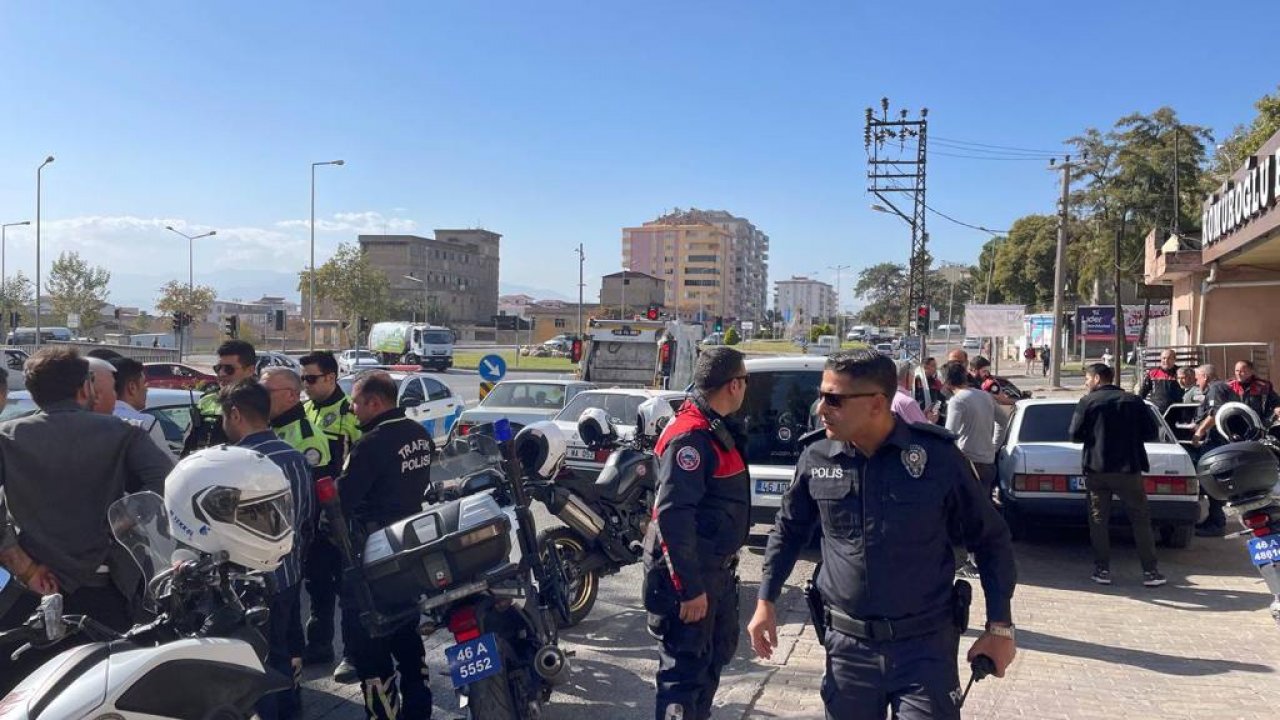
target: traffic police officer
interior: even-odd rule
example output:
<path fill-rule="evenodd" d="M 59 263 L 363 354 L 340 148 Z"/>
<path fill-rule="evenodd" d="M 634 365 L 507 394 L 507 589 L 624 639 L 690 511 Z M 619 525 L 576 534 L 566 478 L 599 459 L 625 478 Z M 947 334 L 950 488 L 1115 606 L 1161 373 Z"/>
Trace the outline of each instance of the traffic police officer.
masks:
<path fill-rule="evenodd" d="M 660 459 L 654 517 L 645 537 L 644 605 L 648 613 L 650 632 L 660 640 L 655 717 L 659 720 L 700 720 L 708 718 L 723 668 L 733 657 L 740 634 L 737 567 L 738 552 L 747 539 L 750 522 L 750 481 L 742 450 L 747 439 L 738 422 L 727 417 L 741 408 L 748 380 L 741 352 L 721 345 L 701 352 L 694 371 L 695 392 L 664 430 L 653 451 Z"/>
<path fill-rule="evenodd" d="M 226 443 L 227 439 L 221 423 L 221 410 L 219 395 L 220 389 L 231 387 L 241 380 L 255 378 L 257 358 L 253 345 L 243 340 L 229 340 L 217 347 L 218 363 L 212 366 L 218 379 L 218 387 L 208 390 L 196 403 L 192 427 L 184 442 L 183 456 L 204 448 Z"/>
<path fill-rule="evenodd" d="M 264 369 L 260 382 L 271 395 L 271 428 L 279 438 L 301 453 L 312 470 L 313 478 L 317 478 L 334 475 L 331 460 L 329 443 L 325 435 L 314 428 L 307 416 L 301 401 L 301 379 L 291 368 L 275 366 Z"/>
<path fill-rule="evenodd" d="M 1182 402 L 1184 391 L 1178 380 L 1179 368 L 1176 363 L 1176 355 L 1172 349 L 1166 349 L 1161 352 L 1160 359 L 1161 365 L 1147 372 L 1140 389 L 1139 396 L 1144 399 L 1149 399 L 1159 410 L 1163 414 L 1171 404 Z"/>
<path fill-rule="evenodd" d="M 396 406 L 397 384 L 383 370 L 362 374 L 353 387 L 351 408 L 361 422 L 362 438 L 352 446 L 338 484 L 339 499 L 346 517 L 359 536 L 421 511 L 423 498 L 430 483 L 430 467 L 435 447 L 425 427 L 409 418 Z M 366 717 L 381 720 L 430 718 L 433 698 L 427 683 L 424 646 L 415 623 L 406 624 L 388 636 L 374 638 L 361 626 L 354 588 L 344 585 L 342 592 L 342 631 L 346 650 L 355 666 L 364 694 Z M 362 539 L 355 546 L 363 547 Z"/>
<path fill-rule="evenodd" d="M 996 677 L 1002 677 L 1015 654 L 1010 603 L 1016 580 L 1010 533 L 949 433 L 930 424 L 907 424 L 892 414 L 889 403 L 895 391 L 894 362 L 873 352 L 858 349 L 829 357 L 820 386 L 822 440 L 813 432 L 797 464 L 795 479 L 785 495 L 768 541 L 756 611 L 747 629 L 757 656 L 768 658 L 777 644 L 775 603 L 814 527 L 820 524 L 822 561 L 814 583 L 822 598 L 815 612 L 815 626 L 827 625 L 822 639 L 828 654 L 821 692 L 828 719 L 855 720 L 884 718 L 889 707 L 897 719 L 959 718 L 958 642 L 967 607 L 964 581 L 953 586 L 955 564 L 951 537 L 959 538 L 976 556 L 987 607 L 987 631 L 971 646 L 969 659 L 984 655 L 994 661 Z"/>
<path fill-rule="evenodd" d="M 341 468 L 351 444 L 360 438 L 359 421 L 351 410 L 349 399 L 338 384 L 338 365 L 332 352 L 318 351 L 299 358 L 302 369 L 301 379 L 306 387 L 308 398 L 304 403 L 305 412 L 313 427 L 323 433 L 328 441 L 332 467 Z M 334 660 L 333 637 L 335 607 L 342 574 L 341 555 L 336 547 L 320 532 L 316 541 L 310 544 L 305 564 L 306 587 L 310 600 L 310 615 L 306 624 L 307 641 L 302 660 L 307 664 L 328 664 Z M 354 665 L 345 656 L 334 672 L 335 681 L 345 683 L 357 681 Z"/>

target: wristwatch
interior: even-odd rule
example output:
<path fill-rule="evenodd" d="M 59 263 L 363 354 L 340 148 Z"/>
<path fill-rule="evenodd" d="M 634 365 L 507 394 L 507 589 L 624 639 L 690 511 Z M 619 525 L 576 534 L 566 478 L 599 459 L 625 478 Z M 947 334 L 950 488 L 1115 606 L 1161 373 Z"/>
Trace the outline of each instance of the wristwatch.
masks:
<path fill-rule="evenodd" d="M 1016 641 L 1016 630 L 1015 626 L 1011 624 L 1007 625 L 994 625 L 989 622 L 986 626 L 986 632 L 992 635 L 1005 638 Z"/>

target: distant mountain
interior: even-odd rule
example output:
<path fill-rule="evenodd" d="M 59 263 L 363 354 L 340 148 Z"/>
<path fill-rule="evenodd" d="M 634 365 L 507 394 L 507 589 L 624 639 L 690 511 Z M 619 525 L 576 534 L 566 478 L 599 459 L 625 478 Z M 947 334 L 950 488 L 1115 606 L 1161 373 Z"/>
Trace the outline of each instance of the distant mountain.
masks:
<path fill-rule="evenodd" d="M 577 298 L 547 289 L 512 283 L 500 282 L 499 287 L 499 295 L 515 295 L 522 294 L 530 296 L 538 300 L 558 300 L 566 302 L 576 302 Z M 589 302 L 594 300 L 588 295 L 585 299 Z"/>

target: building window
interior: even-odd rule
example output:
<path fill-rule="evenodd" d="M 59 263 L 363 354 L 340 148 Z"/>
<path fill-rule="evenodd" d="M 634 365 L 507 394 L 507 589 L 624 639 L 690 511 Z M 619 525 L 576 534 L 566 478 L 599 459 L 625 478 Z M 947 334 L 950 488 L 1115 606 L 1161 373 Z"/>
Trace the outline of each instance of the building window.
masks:
<path fill-rule="evenodd" d="M 555 318 L 553 323 L 555 328 L 561 329 L 566 327 L 566 320 L 563 318 Z"/>

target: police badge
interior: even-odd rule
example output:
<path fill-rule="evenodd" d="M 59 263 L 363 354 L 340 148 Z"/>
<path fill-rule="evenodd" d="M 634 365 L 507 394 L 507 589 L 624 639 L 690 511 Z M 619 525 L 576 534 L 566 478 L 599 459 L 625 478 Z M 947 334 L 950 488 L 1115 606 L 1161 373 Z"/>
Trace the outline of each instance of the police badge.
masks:
<path fill-rule="evenodd" d="M 322 427 L 327 428 L 332 427 L 337 419 L 337 414 L 334 412 L 328 412 L 323 416 L 322 421 Z"/>
<path fill-rule="evenodd" d="M 923 475 L 927 462 L 927 453 L 920 445 L 912 444 L 906 449 L 902 451 L 901 458 L 905 469 L 912 477 L 918 479 Z"/>
<path fill-rule="evenodd" d="M 304 458 L 309 465 L 314 467 L 319 465 L 321 460 L 321 454 L 319 450 L 315 448 L 307 448 L 303 454 Z"/>

